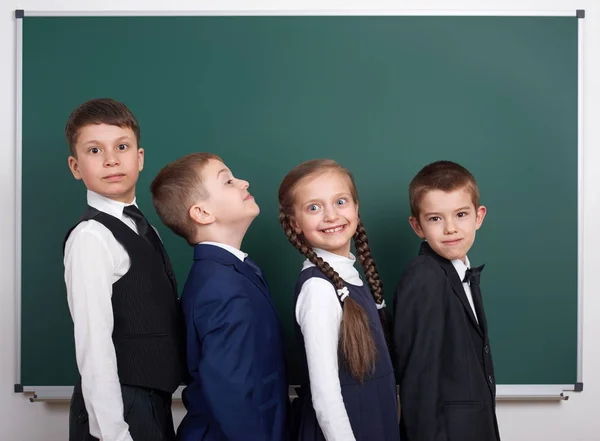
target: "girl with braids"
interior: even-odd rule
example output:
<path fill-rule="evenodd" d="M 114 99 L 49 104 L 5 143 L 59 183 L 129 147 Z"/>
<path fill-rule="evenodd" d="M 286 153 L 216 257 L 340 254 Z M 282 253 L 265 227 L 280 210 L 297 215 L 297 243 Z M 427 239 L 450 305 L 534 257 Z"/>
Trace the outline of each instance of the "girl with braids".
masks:
<path fill-rule="evenodd" d="M 312 160 L 299 165 L 288 173 L 279 188 L 280 222 L 289 242 L 307 258 L 296 285 L 296 299 L 295 310 L 297 334 L 304 348 L 304 376 L 294 408 L 299 441 L 399 441 L 395 379 L 381 319 L 385 314 L 381 283 L 370 250 L 366 234 L 358 213 L 358 197 L 354 181 L 349 171 L 332 160 Z M 356 260 L 350 251 L 352 239 L 369 286 L 364 284 L 354 265 Z"/>

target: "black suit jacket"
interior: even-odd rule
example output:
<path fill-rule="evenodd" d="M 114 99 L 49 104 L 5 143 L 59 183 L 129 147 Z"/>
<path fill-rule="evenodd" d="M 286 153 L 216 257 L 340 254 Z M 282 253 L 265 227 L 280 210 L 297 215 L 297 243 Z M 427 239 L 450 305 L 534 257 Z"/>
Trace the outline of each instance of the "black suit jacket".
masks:
<path fill-rule="evenodd" d="M 499 441 L 499 435 L 495 410 L 495 380 L 487 331 L 487 324 L 482 305 L 477 305 L 479 324 L 475 318 L 457 273 L 451 262 L 437 255 L 425 241 L 421 246 L 420 254 L 410 265 L 403 275 L 397 287 L 394 300 L 394 335 L 401 410 L 400 431 L 402 441 Z"/>

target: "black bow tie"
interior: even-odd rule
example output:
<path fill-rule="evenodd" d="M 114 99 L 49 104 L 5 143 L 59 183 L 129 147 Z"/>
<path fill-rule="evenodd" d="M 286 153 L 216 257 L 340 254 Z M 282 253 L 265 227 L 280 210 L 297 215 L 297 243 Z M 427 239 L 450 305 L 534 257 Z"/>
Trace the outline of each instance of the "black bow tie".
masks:
<path fill-rule="evenodd" d="M 465 276 L 462 282 L 465 283 L 469 282 L 469 284 L 479 284 L 481 271 L 484 269 L 485 265 L 481 265 L 481 266 L 470 268 L 466 270 Z"/>

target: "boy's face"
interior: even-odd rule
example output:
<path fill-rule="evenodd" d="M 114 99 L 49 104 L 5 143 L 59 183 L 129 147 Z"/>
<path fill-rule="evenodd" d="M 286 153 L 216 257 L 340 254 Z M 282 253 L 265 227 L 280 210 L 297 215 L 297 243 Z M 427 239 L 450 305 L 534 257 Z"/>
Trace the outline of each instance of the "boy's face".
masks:
<path fill-rule="evenodd" d="M 214 221 L 224 226 L 248 226 L 257 215 L 259 214 L 260 210 L 252 195 L 248 192 L 249 182 L 235 178 L 229 168 L 222 162 L 211 158 L 203 168 L 201 172 L 204 187 L 208 193 L 208 197 L 200 204 L 210 217 L 210 223 Z"/>
<path fill-rule="evenodd" d="M 482 224 L 487 210 L 483 205 L 475 209 L 470 192 L 465 187 L 449 192 L 445 192 L 441 190 L 431 190 L 424 195 L 419 205 L 420 212 L 418 220 L 412 216 L 408 219 L 412 228 L 419 237 L 426 240 L 434 251 L 439 255 L 449 260 L 461 259 L 465 263 L 465 257 L 474 243 L 475 234 Z"/>
<path fill-rule="evenodd" d="M 139 173 L 143 169 L 144 157 L 144 149 L 138 149 L 137 141 L 134 132 L 129 128 L 103 124 L 94 124 L 82 127 L 79 131 L 75 147 L 76 157 L 72 156 L 68 157 L 68 163 L 75 179 L 83 180 L 87 189 L 114 200 L 126 203 L 132 202 L 135 196 L 135 188 Z"/>

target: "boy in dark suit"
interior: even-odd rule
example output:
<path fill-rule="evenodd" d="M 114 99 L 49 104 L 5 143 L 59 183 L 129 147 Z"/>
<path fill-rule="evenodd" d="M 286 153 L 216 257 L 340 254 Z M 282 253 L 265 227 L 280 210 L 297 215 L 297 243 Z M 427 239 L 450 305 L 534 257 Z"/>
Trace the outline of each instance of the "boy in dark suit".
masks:
<path fill-rule="evenodd" d="M 178 439 L 182 441 L 281 441 L 287 438 L 288 391 L 282 334 L 276 311 L 260 269 L 240 249 L 245 233 L 260 210 L 248 189 L 249 183 L 236 178 L 218 156 L 206 153 L 194 153 L 181 158 L 162 169 L 151 184 L 154 205 L 163 223 L 194 246 L 194 261 L 184 288 L 181 301 L 187 332 L 187 362 L 190 379 L 183 398 L 187 413 L 178 430 Z"/>
<path fill-rule="evenodd" d="M 423 242 L 418 256 L 411 263 L 397 286 L 394 302 L 394 335 L 401 407 L 400 431 L 403 441 L 500 441 L 495 409 L 495 380 L 486 320 L 479 285 L 479 275 L 484 266 L 471 268 L 467 254 L 474 242 L 476 230 L 482 225 L 487 209 L 480 204 L 478 187 L 474 178 L 466 169 L 450 161 L 438 161 L 423 168 L 410 183 L 409 192 L 411 212 L 410 225 Z"/>
<path fill-rule="evenodd" d="M 182 382 L 185 370 L 183 339 L 183 323 L 177 297 L 177 290 L 169 259 L 156 232 L 137 207 L 135 193 L 138 176 L 144 165 L 144 151 L 140 146 L 140 128 L 135 117 L 125 105 L 112 99 L 95 99 L 83 103 L 72 112 L 67 122 L 65 132 L 71 155 L 67 162 L 75 179 L 82 180 L 87 189 L 87 208 L 80 220 L 66 235 L 64 246 L 65 280 L 69 307 L 74 324 L 75 349 L 80 379 L 76 385 L 71 402 L 69 441 L 174 441 L 175 435 L 171 410 L 171 395 Z"/>

